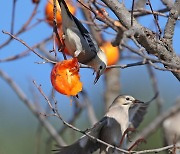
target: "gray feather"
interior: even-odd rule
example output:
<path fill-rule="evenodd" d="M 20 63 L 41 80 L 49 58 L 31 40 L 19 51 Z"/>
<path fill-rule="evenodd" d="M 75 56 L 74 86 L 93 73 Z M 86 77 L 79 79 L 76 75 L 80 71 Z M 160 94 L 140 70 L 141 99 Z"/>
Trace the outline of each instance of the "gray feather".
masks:
<path fill-rule="evenodd" d="M 129 109 L 129 120 L 131 124 L 132 124 L 134 128 L 137 128 L 142 121 L 144 117 L 145 113 L 146 114 L 149 103 L 139 103 L 141 104 L 136 104 L 132 107 Z"/>
<path fill-rule="evenodd" d="M 55 150 L 52 151 L 57 151 L 57 153 L 55 154 L 88 154 L 92 153 L 98 149 L 99 147 L 99 143 L 85 135 L 83 136 L 78 140 L 74 143 L 68 146 L 57 147 L 59 148 Z M 106 122 L 106 117 L 105 117 L 100 120 L 100 121 L 95 124 L 93 128 L 92 128 L 87 132 L 92 136 L 93 136 L 97 138 L 99 138 L 99 133 L 101 129 L 105 124 L 107 121 Z"/>

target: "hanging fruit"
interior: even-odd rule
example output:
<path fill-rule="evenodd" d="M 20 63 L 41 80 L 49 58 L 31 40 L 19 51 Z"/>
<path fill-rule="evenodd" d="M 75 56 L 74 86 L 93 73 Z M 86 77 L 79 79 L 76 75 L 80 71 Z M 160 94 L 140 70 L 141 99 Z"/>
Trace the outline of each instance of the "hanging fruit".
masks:
<path fill-rule="evenodd" d="M 66 60 L 56 63 L 51 72 L 51 82 L 55 90 L 62 94 L 69 96 L 76 96 L 81 90 L 82 92 L 82 83 L 80 80 L 79 70 L 79 66 L 77 58 L 73 58 L 73 59 Z"/>
<path fill-rule="evenodd" d="M 101 45 L 103 46 L 100 46 L 101 50 L 103 50 L 105 52 L 107 59 L 107 64 L 108 66 L 116 64 L 119 60 L 119 56 L 120 56 L 119 52 L 118 47 L 113 47 L 110 42 L 105 42 Z"/>
<path fill-rule="evenodd" d="M 46 19 L 50 26 L 53 26 L 53 0 L 48 0 L 46 5 L 45 8 L 45 13 Z M 58 27 L 61 25 L 62 21 L 61 15 L 61 11 L 58 1 L 56 0 L 56 4 L 57 10 L 56 15 L 56 19 Z M 68 2 L 67 0 L 67 5 L 70 11 L 73 15 L 75 14 L 76 10 L 75 6 L 73 5 L 71 0 L 69 0 Z"/>

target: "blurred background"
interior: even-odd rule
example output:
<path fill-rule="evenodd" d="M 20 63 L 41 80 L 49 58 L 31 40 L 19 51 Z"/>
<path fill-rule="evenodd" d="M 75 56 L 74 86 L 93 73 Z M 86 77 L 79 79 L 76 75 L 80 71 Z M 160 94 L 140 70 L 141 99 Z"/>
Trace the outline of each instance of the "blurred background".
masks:
<path fill-rule="evenodd" d="M 51 142 L 51 147 L 47 150 L 49 144 L 48 140 L 50 136 L 45 129 L 40 127 L 40 123 L 37 119 L 22 101 L 18 98 L 16 94 L 6 82 L 0 78 L 0 154 L 38 154 L 50 153 L 49 149 L 54 149 L 56 142 Z M 44 61 L 32 52 L 29 52 L 25 57 L 10 61 L 0 61 L 0 69 L 7 73 L 18 85 L 30 100 L 36 101 L 35 105 L 40 106 L 45 112 L 47 109 L 47 103 L 34 85 L 33 80 L 42 85 L 42 89 L 47 96 L 51 96 L 52 88 L 50 80 L 50 74 L 52 67 L 52 65 L 48 63 L 42 64 L 36 64 Z M 150 76 L 146 65 L 120 69 L 119 76 L 120 87 L 119 94 L 129 94 L 141 100 L 146 101 L 150 100 L 154 95 L 151 77 Z M 105 109 L 104 98 L 105 100 L 104 94 L 106 90 L 106 82 L 104 74 L 95 86 L 93 83 L 94 78 L 92 69 L 81 69 L 80 72 L 84 90 L 85 90 L 96 114 L 97 119 L 99 119 L 103 116 Z M 162 102 L 162 111 L 165 111 L 172 106 L 173 106 L 180 95 L 180 86 L 179 81 L 175 78 L 171 72 L 156 70 L 152 68 L 156 78 L 160 98 Z M 30 46 L 32 46 L 51 36 L 54 29 L 45 22 L 45 7 L 48 1 L 44 0 L 41 0 L 38 7 L 36 16 L 32 21 L 31 26 L 39 21 L 39 23 L 29 30 L 17 36 L 24 41 Z M 9 36 L 2 33 L 2 30 L 11 32 L 11 25 L 13 5 L 13 1 L 0 1 L 0 44 L 2 44 L 8 40 Z M 31 1 L 23 1 L 17 0 L 16 3 L 14 29 L 14 34 L 16 34 L 22 26 L 29 18 L 35 6 Z M 58 102 L 58 110 L 65 120 L 69 119 L 73 116 L 74 110 L 74 101 L 69 97 L 56 93 L 56 99 Z M 11 42 L 0 49 L 0 58 L 1 60 L 11 56 L 19 54 L 27 49 L 25 46 L 13 39 Z M 160 128 L 154 134 L 149 137 L 146 145 L 142 144 L 144 149 L 151 148 L 155 148 L 163 146 L 163 134 Z M 158 114 L 156 100 L 152 102 L 143 122 L 138 130 L 140 130 L 150 122 L 155 119 Z M 87 114 L 87 109 L 85 109 L 80 114 L 73 124 L 83 130 L 91 126 L 91 124 Z M 63 132 L 62 137 L 67 144 L 74 142 L 81 134 L 69 129 Z M 178 55 L 180 54 L 180 48 L 179 44 L 180 36 L 180 23 L 177 21 L 174 37 L 173 47 Z M 143 25 L 157 31 L 152 15 L 139 18 L 139 22 Z M 57 130 L 61 128 L 63 124 L 57 117 L 48 117 L 50 122 Z M 115 32 L 109 28 L 109 33 L 103 33 L 103 38 L 108 41 L 111 42 L 114 37 Z M 80 19 L 84 20 L 81 11 L 78 7 L 78 2 L 73 1 L 74 6 L 76 9 L 76 16 Z M 151 0 L 152 4 L 154 10 L 163 8 L 162 3 L 155 0 Z M 163 31 L 167 18 L 159 17 L 159 23 Z M 52 50 L 53 44 L 52 39 L 46 44 L 45 48 L 47 51 Z M 122 59 L 119 64 L 133 63 L 133 60 Z M 127 8 L 131 8 L 132 1 L 125 1 Z M 123 54 L 128 56 L 131 53 L 126 50 Z M 58 52 L 58 58 L 62 60 L 62 54 Z M 109 16 L 114 17 L 114 15 L 109 11 Z M 44 54 L 38 49 L 35 50 L 42 54 Z M 51 55 L 54 56 L 53 52 Z"/>

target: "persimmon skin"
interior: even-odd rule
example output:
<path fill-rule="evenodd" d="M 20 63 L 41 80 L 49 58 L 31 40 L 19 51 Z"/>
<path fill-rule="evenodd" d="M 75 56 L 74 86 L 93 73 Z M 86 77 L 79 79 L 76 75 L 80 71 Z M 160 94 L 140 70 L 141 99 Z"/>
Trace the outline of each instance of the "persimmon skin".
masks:
<path fill-rule="evenodd" d="M 47 21 L 49 25 L 53 27 L 53 0 L 48 0 L 46 5 L 45 8 L 45 16 Z M 62 23 L 61 11 L 58 1 L 56 0 L 56 5 L 57 9 L 56 16 L 57 26 L 59 27 Z M 73 5 L 71 0 L 69 0 L 68 2 L 67 0 L 67 5 L 71 13 L 74 15 L 76 11 L 76 9 Z"/>
<path fill-rule="evenodd" d="M 120 56 L 118 47 L 113 47 L 110 42 L 105 42 L 101 45 L 103 46 L 100 46 L 101 50 L 105 52 L 107 59 L 107 64 L 108 66 L 116 64 L 119 60 L 119 56 Z"/>
<path fill-rule="evenodd" d="M 79 67 L 78 62 L 76 58 L 71 59 L 67 60 L 66 60 L 56 63 L 51 72 L 51 82 L 55 90 L 62 94 L 69 96 L 76 96 L 81 90 L 82 92 L 82 82 L 80 82 Z"/>

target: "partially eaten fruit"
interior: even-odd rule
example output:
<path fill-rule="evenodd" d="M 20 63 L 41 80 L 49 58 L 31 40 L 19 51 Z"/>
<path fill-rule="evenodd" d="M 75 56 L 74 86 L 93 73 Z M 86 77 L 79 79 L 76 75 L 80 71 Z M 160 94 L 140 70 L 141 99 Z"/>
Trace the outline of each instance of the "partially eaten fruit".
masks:
<path fill-rule="evenodd" d="M 56 91 L 57 91 L 62 94 L 69 96 L 76 96 L 81 90 L 82 92 L 82 82 L 80 81 L 79 68 L 78 62 L 77 58 L 73 58 L 73 59 L 66 60 L 56 63 L 51 72 L 51 82 Z"/>

